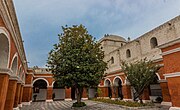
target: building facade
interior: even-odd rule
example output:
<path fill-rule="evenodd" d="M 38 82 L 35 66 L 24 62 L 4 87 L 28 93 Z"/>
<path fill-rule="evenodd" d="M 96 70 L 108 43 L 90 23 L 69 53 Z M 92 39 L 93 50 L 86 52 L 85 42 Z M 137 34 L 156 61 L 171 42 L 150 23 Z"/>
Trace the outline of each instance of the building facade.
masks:
<path fill-rule="evenodd" d="M 150 31 L 139 37 L 131 41 L 130 39 L 127 40 L 120 36 L 114 35 L 106 35 L 98 41 L 101 43 L 101 49 L 105 52 L 105 56 L 104 61 L 108 62 L 108 69 L 104 72 L 107 74 L 98 86 L 98 87 L 101 92 L 98 97 L 111 98 L 111 99 L 118 98 L 125 100 L 132 100 L 133 90 L 121 69 L 120 63 L 123 61 L 132 62 L 146 58 L 151 60 L 155 63 L 160 65 L 161 69 L 156 73 L 157 77 L 154 83 L 150 85 L 150 87 L 146 88 L 143 94 L 143 101 L 156 101 L 158 97 L 162 98 L 161 104 L 173 106 L 170 108 L 173 109 L 180 108 L 180 40 L 180 15 Z M 20 32 L 18 23 L 14 7 L 12 0 L 1 0 L 0 3 L 0 110 L 8 110 L 17 109 L 24 104 L 29 104 L 33 101 L 42 101 L 65 100 L 72 100 L 76 98 L 75 89 L 73 88 L 59 87 L 57 83 L 53 78 L 53 74 L 49 72 L 46 68 L 28 68 L 27 63 L 26 56 L 24 51 L 23 42 Z M 83 99 L 91 98 L 95 97 L 96 91 L 94 88 L 89 88 L 84 90 L 83 95 Z"/>
<path fill-rule="evenodd" d="M 132 100 L 133 90 L 130 85 L 121 69 L 121 61 L 132 62 L 146 58 L 161 66 L 160 70 L 156 73 L 157 77 L 154 83 L 149 86 L 144 92 L 142 97 L 144 101 L 157 101 L 155 100 L 161 96 L 162 100 L 161 104 L 166 105 L 175 106 L 179 107 L 180 101 L 177 99 L 180 98 L 177 94 L 180 92 L 177 88 L 180 80 L 178 80 L 179 76 L 180 60 L 179 61 L 180 55 L 180 16 L 178 16 L 173 19 L 148 32 L 141 36 L 131 41 L 130 40 L 126 40 L 122 37 L 114 35 L 106 35 L 99 41 L 102 45 L 101 49 L 105 50 L 105 60 L 108 64 L 108 69 L 106 72 L 107 76 L 100 82 L 99 87 L 103 92 L 102 97 L 110 97 L 114 98 L 121 97 L 122 94 L 124 100 Z"/>
<path fill-rule="evenodd" d="M 26 58 L 24 50 L 23 43 L 19 29 L 17 20 L 13 4 L 14 3 L 10 0 L 1 0 L 0 3 L 0 110 L 10 110 L 18 108 L 18 106 L 21 106 L 22 100 L 23 89 L 25 84 L 25 77 L 28 69 L 27 64 Z"/>

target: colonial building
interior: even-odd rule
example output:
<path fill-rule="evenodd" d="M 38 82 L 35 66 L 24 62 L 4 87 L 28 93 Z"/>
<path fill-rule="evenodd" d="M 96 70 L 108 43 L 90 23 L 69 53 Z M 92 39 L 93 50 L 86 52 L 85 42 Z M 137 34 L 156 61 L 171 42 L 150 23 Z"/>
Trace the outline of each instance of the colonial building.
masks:
<path fill-rule="evenodd" d="M 178 87 L 180 75 L 179 73 L 180 71 L 180 16 L 178 16 L 173 19 L 148 32 L 141 36 L 131 41 L 129 40 L 126 41 L 123 37 L 119 36 L 111 35 L 106 35 L 99 41 L 102 45 L 101 47 L 105 52 L 105 56 L 104 60 L 108 63 L 108 70 L 106 71 L 107 75 L 101 82 L 99 86 L 103 92 L 102 97 L 109 97 L 115 98 L 123 96 L 124 100 L 132 100 L 132 95 L 133 90 L 130 85 L 121 69 L 120 63 L 123 61 L 132 62 L 146 58 L 151 60 L 155 63 L 160 65 L 161 69 L 156 73 L 157 77 L 155 82 L 148 88 L 144 91 L 143 96 L 143 101 L 156 101 L 156 99 L 162 97 L 162 102 L 161 104 L 173 106 L 179 106 L 180 102 L 179 97 L 180 99 Z"/>
<path fill-rule="evenodd" d="M 112 98 L 110 99 L 119 98 L 125 100 L 132 100 L 133 90 L 126 78 L 124 74 L 121 70 L 120 62 L 123 60 L 129 62 L 133 62 L 142 59 L 146 58 L 151 60 L 155 63 L 160 65 L 161 69 L 156 73 L 157 77 L 154 82 L 144 91 L 143 96 L 143 101 L 157 101 L 156 98 L 162 98 L 161 104 L 168 105 L 172 106 L 171 109 L 180 108 L 180 41 L 180 15 L 150 31 L 139 37 L 133 40 L 127 40 L 120 36 L 112 35 L 106 35 L 98 42 L 102 43 L 101 48 L 105 52 L 105 56 L 104 60 L 108 63 L 107 75 L 101 82 L 97 87 L 102 91 L 99 97 Z M 0 3 L 0 110 L 8 110 L 17 109 L 24 104 L 29 104 L 33 101 L 42 101 L 65 100 L 71 100 L 76 98 L 75 92 L 74 88 L 59 87 L 57 83 L 53 78 L 53 74 L 49 72 L 46 68 L 40 68 L 36 67 L 32 68 L 28 68 L 27 63 L 26 56 L 24 51 L 23 42 L 20 32 L 18 23 L 12 0 L 1 0 Z M 86 90 L 85 89 L 83 95 L 83 99 L 91 98 L 95 97 L 96 89 L 90 88 Z"/>
<path fill-rule="evenodd" d="M 23 41 L 21 37 L 15 11 L 14 9 L 13 2 L 10 0 L 1 0 L 0 3 L 0 110 L 11 110 L 14 108 L 18 108 L 18 106 L 21 106 L 22 100 L 22 95 L 25 82 L 25 77 L 28 69 L 27 64 L 25 52 L 24 53 Z"/>

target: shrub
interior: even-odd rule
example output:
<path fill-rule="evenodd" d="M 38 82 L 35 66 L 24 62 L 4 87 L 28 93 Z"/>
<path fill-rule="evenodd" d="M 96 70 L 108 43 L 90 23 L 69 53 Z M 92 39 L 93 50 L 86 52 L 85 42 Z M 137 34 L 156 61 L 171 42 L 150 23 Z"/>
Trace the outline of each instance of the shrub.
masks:
<path fill-rule="evenodd" d="M 87 105 L 83 102 L 79 102 L 81 103 L 74 102 L 76 103 L 73 103 L 72 107 L 82 107 Z"/>
<path fill-rule="evenodd" d="M 102 95 L 102 90 L 99 88 L 97 88 L 97 95 L 100 96 Z"/>
<path fill-rule="evenodd" d="M 99 99 L 92 99 L 93 101 L 97 101 L 107 103 L 120 105 L 132 107 L 136 107 L 149 106 L 153 106 L 153 103 L 143 103 L 143 104 L 136 102 L 129 101 L 115 100 L 105 99 L 101 98 Z"/>

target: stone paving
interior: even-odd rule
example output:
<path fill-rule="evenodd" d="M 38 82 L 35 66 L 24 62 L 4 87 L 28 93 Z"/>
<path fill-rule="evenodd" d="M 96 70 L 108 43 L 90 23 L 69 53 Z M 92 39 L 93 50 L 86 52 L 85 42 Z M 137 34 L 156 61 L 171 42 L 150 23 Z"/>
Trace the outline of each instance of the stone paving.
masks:
<path fill-rule="evenodd" d="M 77 110 L 71 107 L 72 105 L 75 101 L 55 101 L 53 102 L 32 102 L 31 105 L 25 105 L 21 108 L 19 109 L 22 110 Z M 83 101 L 88 105 L 85 107 L 77 109 L 80 110 L 127 110 L 127 108 L 124 108 L 118 105 L 110 104 L 99 102 L 92 101 L 88 100 L 85 100 L 87 101 Z M 168 110 L 168 108 L 164 107 L 161 106 L 160 108 L 160 106 L 156 108 L 142 109 L 140 110 Z"/>

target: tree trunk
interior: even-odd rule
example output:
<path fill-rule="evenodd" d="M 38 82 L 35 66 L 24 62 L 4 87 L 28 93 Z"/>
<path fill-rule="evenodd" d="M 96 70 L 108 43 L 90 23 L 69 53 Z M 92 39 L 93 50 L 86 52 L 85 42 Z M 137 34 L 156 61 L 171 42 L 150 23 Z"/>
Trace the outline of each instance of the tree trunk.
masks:
<path fill-rule="evenodd" d="M 82 94 L 83 92 L 83 88 L 81 87 L 77 88 L 76 89 L 77 101 L 77 103 L 81 103 Z"/>
<path fill-rule="evenodd" d="M 142 97 L 142 95 L 140 95 L 139 98 L 141 104 L 143 104 Z"/>

